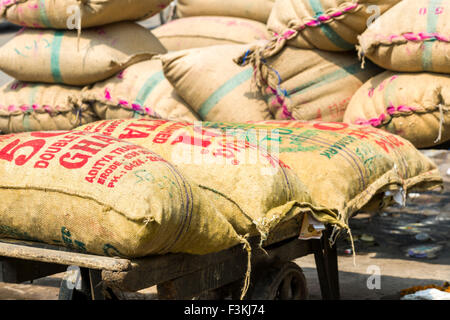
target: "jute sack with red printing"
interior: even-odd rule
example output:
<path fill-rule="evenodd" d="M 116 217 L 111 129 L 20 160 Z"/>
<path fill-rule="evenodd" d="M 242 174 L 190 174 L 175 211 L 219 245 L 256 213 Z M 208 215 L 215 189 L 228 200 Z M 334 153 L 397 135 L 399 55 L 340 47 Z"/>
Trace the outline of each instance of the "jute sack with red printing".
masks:
<path fill-rule="evenodd" d="M 450 6 L 448 1 L 432 0 L 404 0 L 382 16 L 359 37 L 359 53 L 386 69 L 403 72 L 420 72 L 425 71 L 443 73 L 450 73 Z"/>
<path fill-rule="evenodd" d="M 223 45 L 170 53 L 161 57 L 165 74 L 178 93 L 205 121 L 233 121 L 237 122 L 266 120 L 271 118 L 309 120 L 320 119 L 326 121 L 342 121 L 344 112 L 351 97 L 363 83 L 379 72 L 377 68 L 368 66 L 363 71 L 356 56 L 348 53 L 335 53 L 286 47 L 277 57 L 260 64 L 260 72 L 256 74 L 256 83 L 261 86 L 260 92 L 253 84 L 255 74 L 250 66 L 240 67 L 233 62 L 232 58 L 252 45 Z M 271 80 L 264 83 L 258 82 L 262 74 Z"/>
<path fill-rule="evenodd" d="M 177 14 L 179 17 L 200 16 L 225 16 L 245 18 L 266 23 L 269 16 L 275 0 L 230 0 L 226 1 L 218 0 L 179 0 L 177 4 Z"/>
<path fill-rule="evenodd" d="M 80 27 L 85 28 L 104 25 L 115 22 L 124 21 L 133 21 L 143 19 L 156 14 L 172 1 L 170 0 L 127 0 L 124 4 L 124 0 L 86 0 L 80 1 L 74 0 L 54 1 L 32 0 L 16 0 L 12 1 L 3 1 L 0 7 L 0 16 L 5 19 L 13 23 L 24 26 L 36 28 L 59 29 L 67 29 L 74 28 L 77 24 L 76 18 L 80 18 Z"/>
<path fill-rule="evenodd" d="M 243 241 L 221 214 L 221 208 L 215 207 L 202 190 L 188 180 L 174 167 L 158 155 L 139 146 L 110 137 L 85 132 L 63 131 L 51 131 L 0 136 L 0 237 L 38 241 L 65 246 L 78 251 L 110 256 L 119 256 L 133 258 L 156 254 L 184 252 L 194 254 L 205 254 L 226 249 Z"/>
<path fill-rule="evenodd" d="M 178 122 L 144 119 L 102 121 L 86 125 L 76 130 L 92 131 L 126 140 L 150 149 L 161 155 L 176 166 L 185 176 L 195 182 L 208 193 L 209 200 L 222 209 L 222 212 L 240 235 L 248 234 L 252 236 L 261 235 L 263 240 L 275 233 L 286 223 L 293 223 L 295 233 L 291 237 L 299 234 L 303 213 L 310 213 L 321 221 L 345 227 L 337 218 L 336 213 L 325 208 L 315 206 L 307 189 L 291 169 L 270 154 L 270 150 L 224 134 L 219 130 L 202 129 L 201 123 Z"/>
<path fill-rule="evenodd" d="M 81 125 L 98 120 L 90 105 L 81 102 L 79 88 L 59 85 L 50 85 L 22 82 L 15 80 L 6 84 L 0 88 L 0 133 L 13 133 L 31 131 L 69 130 Z"/>
<path fill-rule="evenodd" d="M 135 23 L 125 22 L 107 25 L 103 27 L 84 30 L 78 40 L 76 31 L 65 31 L 26 29 L 17 33 L 10 41 L 0 48 L 0 69 L 16 79 L 23 81 L 66 84 L 71 85 L 88 85 L 108 78 L 132 64 L 148 59 L 157 54 L 165 53 L 166 49 L 162 45 L 150 31 Z"/>
<path fill-rule="evenodd" d="M 172 86 L 165 78 L 160 60 L 153 59 L 137 63 L 130 66 L 115 76 L 102 82 L 97 83 L 91 87 L 85 87 L 82 92 L 83 101 L 90 104 L 97 115 L 102 119 L 120 119 L 146 117 L 162 119 L 191 121 L 198 121 L 198 117 L 184 101 L 177 95 Z"/>
<path fill-rule="evenodd" d="M 416 190 L 428 190 L 441 187 L 442 179 L 436 166 L 408 141 L 385 131 L 369 127 L 337 123 L 288 121 L 266 121 L 246 124 L 238 124 L 219 122 L 204 122 L 202 126 L 208 129 L 220 129 L 225 133 L 255 144 L 266 145 L 277 153 L 280 160 L 289 165 L 309 190 L 312 198 L 319 205 L 338 210 L 340 219 L 344 224 L 348 223 L 348 219 L 361 209 L 376 211 L 391 203 L 394 195 L 406 195 L 406 192 Z M 267 135 L 267 128 L 271 129 L 271 139 Z"/>
<path fill-rule="evenodd" d="M 383 129 L 403 137 L 410 141 L 418 148 L 425 148 L 434 146 L 450 140 L 450 76 L 430 73 L 395 73 L 387 71 L 369 81 L 359 89 L 352 99 L 345 114 L 344 122 L 368 125 Z"/>
<path fill-rule="evenodd" d="M 153 34 L 158 38 L 167 50 L 174 51 L 215 45 L 228 44 L 244 44 L 259 40 L 266 40 L 270 39 L 270 34 L 266 29 L 266 25 L 257 21 L 247 19 L 230 17 L 208 16 L 203 16 L 199 17 L 190 17 L 178 19 L 172 21 L 152 30 Z"/>

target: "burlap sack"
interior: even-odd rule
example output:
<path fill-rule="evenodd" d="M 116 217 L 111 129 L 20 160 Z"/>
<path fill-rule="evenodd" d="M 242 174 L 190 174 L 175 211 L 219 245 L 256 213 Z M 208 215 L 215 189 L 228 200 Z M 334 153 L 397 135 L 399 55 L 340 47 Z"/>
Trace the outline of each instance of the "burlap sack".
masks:
<path fill-rule="evenodd" d="M 69 130 L 81 125 L 98 120 L 90 105 L 81 102 L 79 88 L 57 85 L 49 85 L 21 82 L 15 80 L 6 84 L 0 88 L 0 133 L 12 133 L 32 131 Z"/>
<path fill-rule="evenodd" d="M 252 72 L 250 68 L 243 69 L 233 63 L 232 58 L 247 48 L 247 45 L 221 45 L 174 52 L 161 56 L 165 76 L 174 87 L 176 92 L 185 100 L 202 119 L 213 121 L 217 120 L 241 122 L 245 121 L 273 119 L 263 96 L 252 87 Z"/>
<path fill-rule="evenodd" d="M 266 28 L 265 24 L 260 22 L 242 18 L 226 17 L 203 16 L 201 17 L 190 17 L 178 19 L 172 21 L 152 30 L 153 34 L 158 38 L 167 50 L 173 51 L 224 44 L 244 44 L 259 40 L 266 40 L 270 39 L 270 35 Z"/>
<path fill-rule="evenodd" d="M 144 119 L 101 121 L 78 128 L 81 130 L 109 135 L 141 145 L 160 154 L 173 164 L 188 178 L 195 182 L 209 194 L 209 199 L 221 208 L 228 220 L 240 235 L 248 234 L 252 236 L 261 235 L 264 240 L 285 222 L 292 221 L 296 224 L 295 232 L 299 234 L 303 213 L 312 213 L 319 221 L 345 226 L 336 217 L 335 213 L 327 209 L 314 206 L 307 189 L 291 170 L 276 158 L 270 155 L 271 150 L 258 144 L 253 145 L 222 133 L 218 130 L 202 129 L 201 123 L 175 122 Z"/>
<path fill-rule="evenodd" d="M 177 7 L 177 14 L 179 17 L 200 16 L 227 16 L 245 18 L 266 23 L 275 0 L 230 0 L 226 1 L 220 0 L 178 0 Z"/>
<path fill-rule="evenodd" d="M 81 1 L 77 0 L 52 1 L 48 0 L 13 0 L 9 1 L 2 1 L 0 8 L 0 16 L 10 22 L 24 26 L 35 28 L 64 29 L 72 29 L 77 26 L 78 22 L 74 19 L 79 16 L 81 19 L 80 27 L 84 28 L 96 26 L 100 26 L 115 22 L 139 20 L 153 15 L 159 12 L 172 1 L 170 0 L 127 0 L 124 4 L 124 0 L 85 0 Z"/>
<path fill-rule="evenodd" d="M 442 186 L 442 179 L 436 166 L 411 145 L 408 141 L 379 129 L 342 123 L 279 121 L 268 121 L 249 124 L 238 124 L 215 122 L 203 122 L 205 128 L 216 128 L 229 135 L 233 135 L 240 139 L 245 139 L 251 143 L 265 142 L 273 149 L 278 149 L 279 159 L 289 166 L 309 189 L 314 202 L 324 207 L 337 209 L 341 220 L 345 223 L 359 210 L 374 207 L 378 210 L 392 202 L 393 195 L 403 201 L 407 191 L 433 189 Z M 273 130 L 271 140 L 265 134 L 267 127 L 278 130 L 278 140 Z"/>
<path fill-rule="evenodd" d="M 198 120 L 198 117 L 182 99 L 178 96 L 169 82 L 165 79 L 160 60 L 148 60 L 132 65 L 115 76 L 102 82 L 97 83 L 91 87 L 85 87 L 82 93 L 83 101 L 92 105 L 94 112 L 102 119 L 120 119 L 146 117 L 162 119 L 191 121 Z"/>
<path fill-rule="evenodd" d="M 377 64 L 389 70 L 405 72 L 417 72 L 426 71 L 444 73 L 450 73 L 450 58 L 449 54 L 450 46 L 450 9 L 449 2 L 444 0 L 403 0 L 393 8 L 384 14 L 359 37 L 359 53 Z"/>
<path fill-rule="evenodd" d="M 373 126 L 397 134 L 410 141 L 418 148 L 430 147 L 450 140 L 450 76 L 427 73 L 406 73 L 400 74 L 387 71 L 372 79 L 357 91 L 351 101 L 344 118 L 345 122 Z"/>
<path fill-rule="evenodd" d="M 260 92 L 252 83 L 253 69 L 249 66 L 242 68 L 233 63 L 232 58 L 247 46 L 237 45 L 227 45 L 166 54 L 162 57 L 165 74 L 176 90 L 199 114 L 203 119 L 213 121 L 233 121 L 237 122 L 264 120 L 271 116 L 280 119 L 342 121 L 345 110 L 351 97 L 362 84 L 379 72 L 378 68 L 368 65 L 363 71 L 356 56 L 349 53 L 335 53 L 286 47 L 278 57 L 260 63 L 260 72 L 255 74 L 257 83 L 261 88 Z M 262 106 L 266 99 L 270 115 Z M 259 81 L 261 77 L 268 78 L 267 82 Z"/>
<path fill-rule="evenodd" d="M 372 64 L 368 64 L 362 69 L 357 57 L 350 53 L 337 53 L 286 47 L 276 58 L 268 59 L 267 64 L 261 63 L 261 73 L 268 81 L 259 83 L 262 90 L 269 94 L 268 101 L 269 108 L 276 119 L 316 120 L 341 122 L 348 104 L 354 93 L 369 79 L 382 71 Z"/>
<path fill-rule="evenodd" d="M 173 252 L 185 252 L 195 254 L 204 254 L 228 248 L 239 243 L 241 239 L 221 214 L 221 208 L 216 208 L 199 188 L 184 177 L 178 170 L 157 154 L 136 145 L 105 136 L 83 132 L 52 131 L 0 136 L 0 236 L 39 241 L 68 247 L 79 251 L 111 256 L 135 257 Z"/>
<path fill-rule="evenodd" d="M 0 49 L 0 69 L 11 76 L 22 81 L 53 83 L 62 83 L 72 85 L 85 85 L 100 81 L 110 77 L 132 64 L 149 59 L 154 55 L 167 52 L 163 46 L 149 30 L 135 23 L 126 22 L 108 25 L 104 27 L 84 30 L 78 40 L 76 31 L 36 30 L 26 29 L 19 32 Z"/>
<path fill-rule="evenodd" d="M 315 48 L 330 51 L 348 51 L 354 49 L 357 40 L 357 36 L 365 30 L 369 24 L 373 22 L 378 15 L 384 12 L 401 0 L 380 0 L 376 1 L 366 0 L 306 0 L 302 1 L 288 0 L 277 0 L 268 22 L 268 30 L 275 34 L 272 40 L 263 45 L 255 45 L 249 51 L 245 51 L 235 58 L 236 63 L 243 66 L 252 65 L 259 79 L 259 84 L 269 81 L 268 75 L 260 74 L 261 65 L 264 61 L 276 56 L 288 45 L 305 49 Z"/>
<path fill-rule="evenodd" d="M 374 19 L 400 1 L 400 0 L 307 0 L 300 1 L 291 0 L 277 0 L 272 11 L 267 23 L 269 31 L 273 32 L 279 42 L 283 42 L 288 41 L 288 45 L 309 49 L 316 48 L 331 51 L 345 51 L 352 50 L 357 42 L 357 36 L 361 34 Z"/>

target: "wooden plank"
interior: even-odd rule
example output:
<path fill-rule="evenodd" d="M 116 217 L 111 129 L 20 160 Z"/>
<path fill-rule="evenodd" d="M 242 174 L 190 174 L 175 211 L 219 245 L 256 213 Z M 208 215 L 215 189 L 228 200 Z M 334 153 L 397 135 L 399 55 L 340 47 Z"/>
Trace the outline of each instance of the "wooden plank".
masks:
<path fill-rule="evenodd" d="M 165 282 L 184 275 L 189 274 L 230 259 L 235 259 L 244 253 L 243 246 L 237 246 L 230 249 L 216 253 L 205 255 L 173 254 L 169 254 L 162 256 L 156 256 L 133 260 L 130 270 L 122 272 L 104 271 L 102 275 L 103 280 L 108 287 L 116 288 L 125 291 L 130 291 L 132 292 L 147 288 L 160 283 Z"/>
<path fill-rule="evenodd" d="M 128 270 L 132 263 L 126 259 L 112 258 L 85 254 L 48 249 L 44 249 L 28 246 L 0 242 L 0 256 L 19 259 L 66 265 L 75 265 L 86 268 L 99 270 L 120 271 Z"/>
<path fill-rule="evenodd" d="M 265 259 L 270 260 L 290 261 L 313 253 L 313 244 L 312 240 L 300 240 L 296 238 L 293 239 L 289 239 L 275 244 L 265 248 L 268 255 Z"/>
<path fill-rule="evenodd" d="M 197 272 L 198 275 L 206 274 L 210 271 L 225 265 L 224 270 L 235 270 L 237 267 L 240 271 L 235 272 L 230 279 L 221 280 L 221 286 L 238 279 L 242 277 L 247 268 L 247 252 L 240 245 L 230 249 L 209 255 L 198 256 L 183 254 L 169 255 L 133 261 L 131 269 L 124 272 L 117 272 L 103 271 L 103 280 L 107 286 L 126 291 L 136 291 L 179 278 L 188 276 Z M 266 248 L 267 254 L 263 251 L 257 248 L 257 242 L 255 239 L 251 240 L 253 250 L 252 253 L 252 265 L 258 264 L 262 261 L 269 263 L 276 260 L 289 261 L 302 256 L 312 253 L 311 242 L 307 241 L 299 240 L 295 238 Z M 218 275 L 216 271 L 214 277 L 220 277 L 225 275 Z M 212 279 L 208 283 L 214 283 Z"/>
<path fill-rule="evenodd" d="M 242 280 L 242 287 L 247 268 L 247 256 L 242 254 L 235 259 L 229 259 L 187 275 L 172 280 L 158 285 L 158 292 L 160 299 L 183 300 L 190 299 L 207 291 L 217 289 L 237 281 Z M 302 256 L 312 253 L 312 243 L 308 241 L 304 241 L 296 239 L 292 239 L 266 248 L 267 254 L 260 251 L 252 256 L 252 272 L 256 272 L 258 268 L 274 264 L 277 261 L 289 261 Z"/>
<path fill-rule="evenodd" d="M 40 242 L 34 242 L 23 240 L 12 239 L 4 238 L 0 238 L 0 243 L 12 244 L 25 246 L 30 247 L 60 251 L 69 252 L 74 252 L 74 251 L 66 247 L 62 246 L 52 245 Z"/>
<path fill-rule="evenodd" d="M 247 268 L 247 260 L 244 256 L 239 259 L 232 262 L 229 260 L 213 265 L 207 267 L 196 272 L 187 275 L 158 285 L 158 298 L 161 300 L 187 300 L 199 295 L 204 292 L 217 289 L 236 281 L 244 279 Z"/>

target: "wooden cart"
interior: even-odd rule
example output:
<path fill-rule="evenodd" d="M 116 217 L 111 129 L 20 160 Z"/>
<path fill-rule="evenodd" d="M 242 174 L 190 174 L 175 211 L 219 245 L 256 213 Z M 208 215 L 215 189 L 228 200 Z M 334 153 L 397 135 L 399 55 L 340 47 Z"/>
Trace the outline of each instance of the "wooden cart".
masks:
<path fill-rule="evenodd" d="M 248 255 L 241 245 L 221 252 L 200 256 L 184 254 L 170 254 L 130 260 L 77 253 L 66 248 L 37 243 L 0 239 L 0 282 L 19 283 L 36 279 L 62 272 L 66 272 L 60 288 L 59 300 L 90 299 L 97 300 L 121 298 L 120 292 L 134 292 L 157 285 L 159 299 L 184 299 L 201 298 L 208 299 L 239 298 L 248 263 Z M 296 237 L 284 240 L 265 247 L 266 252 L 260 249 L 254 249 L 252 255 L 252 268 L 251 285 L 245 299 L 257 300 L 266 300 L 279 299 L 288 300 L 305 299 L 307 295 L 306 281 L 301 268 L 291 261 L 310 254 L 314 254 L 323 299 L 339 299 L 339 286 L 336 247 L 330 247 L 326 240 L 329 234 L 329 229 L 321 240 L 300 240 Z M 253 244 L 257 247 L 255 238 Z"/>

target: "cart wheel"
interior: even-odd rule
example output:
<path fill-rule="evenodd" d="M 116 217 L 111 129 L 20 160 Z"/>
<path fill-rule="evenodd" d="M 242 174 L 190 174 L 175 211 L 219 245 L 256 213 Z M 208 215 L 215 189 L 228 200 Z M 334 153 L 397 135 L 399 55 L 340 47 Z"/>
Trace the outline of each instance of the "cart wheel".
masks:
<path fill-rule="evenodd" d="M 304 300 L 307 298 L 308 294 L 306 279 L 302 270 L 298 265 L 292 262 L 285 262 L 284 264 L 271 266 L 267 271 L 263 271 L 260 277 L 255 279 L 254 286 L 250 293 L 249 298 L 251 300 Z"/>

